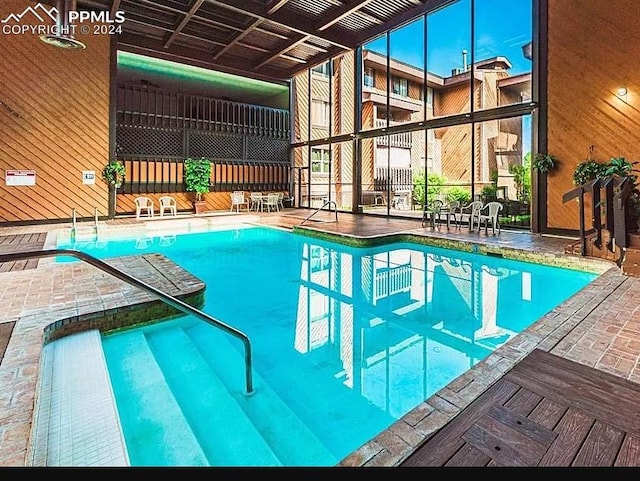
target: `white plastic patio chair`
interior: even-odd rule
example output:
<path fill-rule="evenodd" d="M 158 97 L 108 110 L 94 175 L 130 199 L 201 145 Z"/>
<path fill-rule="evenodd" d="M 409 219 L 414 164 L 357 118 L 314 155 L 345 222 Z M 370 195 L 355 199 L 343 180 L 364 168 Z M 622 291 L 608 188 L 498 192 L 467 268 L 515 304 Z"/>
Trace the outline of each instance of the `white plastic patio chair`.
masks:
<path fill-rule="evenodd" d="M 250 195 L 250 205 L 249 210 L 253 210 L 257 211 L 262 210 L 262 204 L 263 194 L 260 192 L 251 192 Z"/>
<path fill-rule="evenodd" d="M 149 197 L 141 196 L 135 198 L 136 214 L 136 219 L 140 219 L 141 216 L 145 215 L 149 217 L 154 217 L 154 203 Z"/>
<path fill-rule="evenodd" d="M 470 218 L 468 219 L 469 225 L 469 231 L 473 230 L 475 223 L 479 223 L 479 218 L 480 212 L 484 206 L 483 201 L 474 201 L 469 204 L 460 208 L 460 212 L 461 216 L 459 221 L 462 222 L 462 218 L 466 215 Z"/>
<path fill-rule="evenodd" d="M 159 199 L 160 206 L 159 211 L 160 216 L 163 217 L 166 211 L 173 216 L 177 216 L 177 202 L 173 197 L 169 196 L 161 196 Z"/>
<path fill-rule="evenodd" d="M 245 197 L 244 191 L 235 191 L 231 193 L 231 206 L 230 211 L 233 211 L 235 207 L 237 212 L 240 212 L 240 207 L 245 206 L 248 213 L 250 206 L 249 201 Z"/>
<path fill-rule="evenodd" d="M 493 234 L 495 235 L 496 227 L 500 234 L 500 226 L 498 216 L 500 211 L 502 210 L 503 206 L 500 202 L 493 201 L 486 204 L 481 210 L 478 216 L 478 233 L 480 230 L 482 222 L 484 222 L 485 228 L 485 233 L 488 233 L 488 226 L 491 222 L 492 230 Z M 486 214 L 484 213 L 486 210 Z"/>
<path fill-rule="evenodd" d="M 276 193 L 268 193 L 266 197 L 263 201 L 263 211 L 265 208 L 267 212 L 276 211 L 278 211 L 279 204 L 278 201 L 278 194 Z"/>

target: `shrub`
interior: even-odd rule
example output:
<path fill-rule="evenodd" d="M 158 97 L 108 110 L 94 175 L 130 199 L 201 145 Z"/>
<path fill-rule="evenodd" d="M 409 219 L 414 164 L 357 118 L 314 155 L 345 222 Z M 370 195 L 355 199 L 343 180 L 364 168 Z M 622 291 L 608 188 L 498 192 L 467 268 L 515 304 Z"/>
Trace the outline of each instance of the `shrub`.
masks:
<path fill-rule="evenodd" d="M 427 204 L 438 198 L 439 195 L 444 189 L 445 178 L 433 173 L 429 173 L 427 177 Z M 421 205 L 425 205 L 425 177 L 423 173 L 416 175 L 413 179 L 413 197 L 414 203 Z"/>
<path fill-rule="evenodd" d="M 468 205 L 471 199 L 471 194 L 467 189 L 457 186 L 455 186 L 450 188 L 447 192 L 447 202 L 459 201 L 463 205 Z"/>
<path fill-rule="evenodd" d="M 204 194 L 210 191 L 210 161 L 205 158 L 195 159 L 189 158 L 184 160 L 184 174 L 185 190 L 196 193 L 196 201 L 201 201 Z"/>

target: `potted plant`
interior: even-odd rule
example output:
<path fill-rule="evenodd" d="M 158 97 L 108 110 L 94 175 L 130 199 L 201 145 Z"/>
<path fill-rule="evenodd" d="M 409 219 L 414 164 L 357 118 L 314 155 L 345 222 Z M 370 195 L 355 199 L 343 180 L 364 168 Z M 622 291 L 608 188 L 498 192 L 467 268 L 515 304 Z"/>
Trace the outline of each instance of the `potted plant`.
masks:
<path fill-rule="evenodd" d="M 607 168 L 607 166 L 592 159 L 588 159 L 576 165 L 573 175 L 573 183 L 578 186 L 587 184 L 590 181 L 603 176 Z"/>
<path fill-rule="evenodd" d="M 555 167 L 556 159 L 555 157 L 549 154 L 537 153 L 534 157 L 532 167 L 536 170 L 541 173 L 547 173 Z"/>
<path fill-rule="evenodd" d="M 209 160 L 205 158 L 196 159 L 188 158 L 184 162 L 184 179 L 186 192 L 195 192 L 194 210 L 196 214 L 200 214 L 204 212 L 206 203 L 203 198 L 203 194 L 210 192 L 210 170 L 211 164 Z"/>
<path fill-rule="evenodd" d="M 116 207 L 116 192 L 125 180 L 126 174 L 125 166 L 120 162 L 116 160 L 110 160 L 104 168 L 102 172 L 102 176 L 109 186 L 110 204 L 109 209 L 111 218 L 115 215 Z"/>

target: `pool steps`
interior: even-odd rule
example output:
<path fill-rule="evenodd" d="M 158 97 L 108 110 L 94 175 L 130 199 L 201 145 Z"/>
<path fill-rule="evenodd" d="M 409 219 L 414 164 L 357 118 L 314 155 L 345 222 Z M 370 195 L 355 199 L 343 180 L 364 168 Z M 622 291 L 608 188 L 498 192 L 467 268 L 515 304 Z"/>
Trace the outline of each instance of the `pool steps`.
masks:
<path fill-rule="evenodd" d="M 129 462 L 107 370 L 99 331 L 93 330 L 68 336 L 48 344 L 42 349 L 29 448 L 26 459 L 28 466 L 38 467 L 51 466 L 102 467 L 119 467 L 128 466 Z"/>
<path fill-rule="evenodd" d="M 204 323 L 196 321 L 185 329 L 181 327 L 159 328 L 145 334 L 137 330 L 124 332 L 126 349 L 117 356 L 110 373 L 107 369 L 101 335 L 97 330 L 71 335 L 49 344 L 43 349 L 41 374 L 31 439 L 31 466 L 129 466 L 130 462 L 120 422 L 126 416 L 138 418 L 149 452 L 136 454 L 135 466 L 157 465 L 158 456 L 174 466 L 238 466 L 325 465 L 335 463 L 335 458 L 273 391 L 256 375 L 258 390 L 249 398 L 245 394 L 241 376 L 229 369 L 243 356 L 222 334 Z M 119 413 L 110 387 L 112 382 L 127 384 L 134 393 L 131 403 Z M 194 433 L 193 426 L 202 426 L 202 419 L 211 419 L 199 433 Z M 281 420 L 275 425 L 269 422 L 276 412 Z M 187 359 L 182 366 L 175 362 L 176 358 Z M 145 376 L 135 375 L 142 365 Z M 111 345 L 107 339 L 104 348 L 108 353 Z M 182 399 L 176 399 L 174 392 L 182 392 Z M 245 455 L 249 450 L 252 462 L 248 463 Z M 60 431 L 64 425 L 66 431 L 62 437 Z M 294 453 L 303 445 L 303 453 Z M 213 339 L 217 349 L 210 347 Z"/>

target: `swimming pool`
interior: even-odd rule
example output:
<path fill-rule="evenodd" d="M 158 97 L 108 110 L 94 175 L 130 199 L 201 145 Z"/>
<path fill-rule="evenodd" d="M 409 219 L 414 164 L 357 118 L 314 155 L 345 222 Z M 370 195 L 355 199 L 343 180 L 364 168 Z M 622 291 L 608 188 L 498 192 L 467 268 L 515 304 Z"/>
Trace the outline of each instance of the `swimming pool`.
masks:
<path fill-rule="evenodd" d="M 595 278 L 594 274 L 405 243 L 358 249 L 272 229 L 246 228 L 204 233 L 130 239 L 71 246 L 100 258 L 135 253 L 161 252 L 206 282 L 204 311 L 247 333 L 253 343 L 255 395 L 244 395 L 244 365 L 241 345 L 217 329 L 189 316 L 103 336 L 103 346 L 132 466 L 334 465 Z"/>

